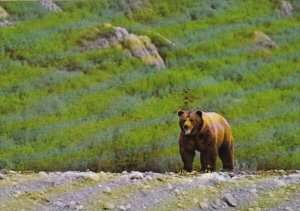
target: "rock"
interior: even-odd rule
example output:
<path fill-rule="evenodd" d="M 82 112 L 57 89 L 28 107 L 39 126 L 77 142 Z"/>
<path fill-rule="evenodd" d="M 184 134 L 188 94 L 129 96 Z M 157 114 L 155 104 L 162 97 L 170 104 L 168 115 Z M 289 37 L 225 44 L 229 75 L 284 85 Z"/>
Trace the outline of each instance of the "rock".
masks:
<path fill-rule="evenodd" d="M 253 188 L 249 190 L 249 192 L 254 194 L 257 193 L 257 189 Z"/>
<path fill-rule="evenodd" d="M 127 210 L 130 210 L 131 208 L 131 204 L 125 204 L 127 205 L 123 205 L 118 208 L 121 210 L 125 210 L 123 211 Z"/>
<path fill-rule="evenodd" d="M 41 177 L 45 177 L 43 178 L 48 177 L 48 174 L 46 172 L 42 171 L 41 171 L 37 174 Z"/>
<path fill-rule="evenodd" d="M 84 208 L 84 206 L 83 205 L 79 205 L 75 207 L 75 210 L 83 210 Z"/>
<path fill-rule="evenodd" d="M 59 201 L 58 201 L 54 203 L 54 205 L 60 207 L 61 208 L 65 207 L 65 204 L 63 202 Z"/>
<path fill-rule="evenodd" d="M 143 188 L 146 189 L 151 189 L 151 185 L 143 185 Z"/>
<path fill-rule="evenodd" d="M 199 208 L 205 210 L 207 210 L 209 207 L 207 203 L 205 202 L 200 202 L 199 204 Z"/>
<path fill-rule="evenodd" d="M 214 172 L 212 173 L 206 173 L 202 175 L 202 178 L 205 179 L 214 184 L 220 184 L 220 183 L 225 181 L 226 180 L 224 176 L 217 174 L 219 173 Z"/>
<path fill-rule="evenodd" d="M 6 27 L 12 25 L 12 23 L 7 20 L 6 20 L 1 21 L 0 19 L 0 27 Z"/>
<path fill-rule="evenodd" d="M 130 34 L 124 38 L 124 46 L 128 49 L 129 49 L 133 56 L 140 58 L 144 63 L 148 64 L 153 65 L 158 69 L 163 69 L 165 66 L 164 62 L 160 56 L 156 47 L 151 42 L 150 38 L 146 36 L 138 36 L 134 34 Z"/>
<path fill-rule="evenodd" d="M 141 179 L 145 176 L 140 172 L 136 172 L 134 171 L 130 173 L 129 178 L 132 179 Z"/>
<path fill-rule="evenodd" d="M 292 6 L 289 2 L 285 0 L 282 0 L 280 1 L 281 5 L 280 10 L 280 14 L 281 16 L 286 18 L 293 17 L 293 8 Z"/>
<path fill-rule="evenodd" d="M 278 45 L 268 36 L 263 32 L 256 30 L 253 33 L 254 41 L 257 47 L 264 50 L 270 50 L 278 48 Z"/>
<path fill-rule="evenodd" d="M 6 169 L 1 169 L 0 172 L 1 174 L 5 175 L 9 174 L 9 171 Z"/>
<path fill-rule="evenodd" d="M 183 208 L 183 205 L 180 203 L 178 203 L 177 206 L 179 208 Z"/>
<path fill-rule="evenodd" d="M 152 179 L 154 178 L 148 175 L 146 177 L 145 175 L 145 180 L 150 181 L 154 180 Z"/>
<path fill-rule="evenodd" d="M 292 211 L 294 210 L 290 207 L 285 207 L 284 210 L 288 211 Z"/>
<path fill-rule="evenodd" d="M 226 193 L 223 198 L 223 199 L 228 205 L 232 207 L 236 207 L 237 205 L 237 203 L 235 199 L 230 193 Z"/>
<path fill-rule="evenodd" d="M 83 45 L 85 49 L 96 48 L 100 48 L 100 49 L 112 47 L 118 48 L 123 50 L 125 54 L 129 56 L 133 56 L 139 58 L 144 64 L 154 65 L 157 69 L 161 69 L 165 68 L 165 64 L 158 51 L 157 47 L 153 44 L 148 36 L 139 36 L 135 34 L 128 32 L 125 28 L 119 27 L 115 27 L 110 24 L 104 24 L 100 27 L 98 27 L 91 31 L 91 35 L 85 38 L 83 37 L 80 41 L 81 45 Z"/>
<path fill-rule="evenodd" d="M 174 190 L 175 195 L 178 195 L 176 196 L 180 195 L 180 191 L 176 188 Z"/>
<path fill-rule="evenodd" d="M 17 172 L 12 170 L 9 170 L 9 174 L 17 174 Z"/>
<path fill-rule="evenodd" d="M 235 176 L 235 173 L 233 172 L 229 172 L 229 175 L 231 178 Z"/>
<path fill-rule="evenodd" d="M 8 17 L 10 15 L 5 11 L 7 10 L 3 9 L 0 5 L 0 19 L 4 19 Z"/>
<path fill-rule="evenodd" d="M 69 204 L 69 206 L 73 207 L 76 206 L 77 203 L 74 201 L 70 201 Z"/>
<path fill-rule="evenodd" d="M 103 193 L 111 193 L 112 192 L 110 187 L 106 187 L 103 191 Z"/>
<path fill-rule="evenodd" d="M 115 205 L 109 202 L 105 202 L 104 204 L 103 202 L 102 208 L 105 210 L 111 210 L 115 208 Z"/>
<path fill-rule="evenodd" d="M 96 173 L 92 172 L 88 172 L 87 174 L 86 172 L 86 179 L 93 180 L 91 181 L 98 182 L 100 179 L 100 175 Z"/>
<path fill-rule="evenodd" d="M 4 176 L 1 172 L 0 175 L 0 180 L 4 179 Z"/>
<path fill-rule="evenodd" d="M 41 6 L 45 9 L 52 12 L 62 12 L 61 8 L 54 3 L 53 0 L 39 0 Z"/>
<path fill-rule="evenodd" d="M 21 195 L 21 191 L 14 191 L 12 195 L 15 197 L 19 197 Z"/>
<path fill-rule="evenodd" d="M 168 183 L 167 185 L 167 189 L 170 190 L 174 189 L 173 188 L 173 185 L 172 187 L 171 183 Z"/>
<path fill-rule="evenodd" d="M 119 209 L 125 211 L 126 210 L 125 206 L 121 205 L 120 207 L 119 205 Z"/>
<path fill-rule="evenodd" d="M 275 181 L 279 187 L 286 186 L 286 184 L 283 180 L 277 179 Z"/>
<path fill-rule="evenodd" d="M 218 208 L 222 205 L 222 201 L 220 199 L 216 199 L 213 204 L 213 208 L 217 209 Z"/>

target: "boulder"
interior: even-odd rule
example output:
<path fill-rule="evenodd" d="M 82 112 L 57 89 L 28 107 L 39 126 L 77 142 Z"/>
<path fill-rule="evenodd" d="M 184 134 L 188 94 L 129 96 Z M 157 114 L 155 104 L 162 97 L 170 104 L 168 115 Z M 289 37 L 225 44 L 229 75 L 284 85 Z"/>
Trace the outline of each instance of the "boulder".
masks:
<path fill-rule="evenodd" d="M 275 41 L 274 41 L 268 36 L 263 32 L 256 30 L 253 33 L 253 37 L 256 47 L 260 49 L 268 51 L 274 49 L 278 48 L 278 46 Z"/>
<path fill-rule="evenodd" d="M 282 0 L 280 1 L 281 5 L 280 10 L 280 14 L 281 16 L 286 18 L 293 17 L 293 8 L 292 6 L 289 2 L 285 0 Z"/>
<path fill-rule="evenodd" d="M 53 0 L 39 0 L 40 5 L 45 9 L 52 12 L 62 12 L 61 8 L 54 3 Z"/>
<path fill-rule="evenodd" d="M 143 173 L 134 171 L 130 173 L 129 178 L 132 179 L 143 179 L 144 176 Z"/>
<path fill-rule="evenodd" d="M 235 199 L 230 193 L 226 193 L 223 198 L 223 199 L 228 205 L 232 207 L 236 207 L 237 205 L 237 203 Z"/>
<path fill-rule="evenodd" d="M 0 19 L 4 19 L 8 17 L 9 16 L 5 9 L 0 6 Z"/>
<path fill-rule="evenodd" d="M 133 56 L 139 58 L 140 60 L 146 64 L 154 65 L 157 69 L 163 69 L 165 66 L 164 62 L 160 56 L 157 49 L 151 42 L 150 38 L 146 36 L 138 36 L 134 34 L 130 34 L 124 38 L 124 46 L 128 49 L 129 49 Z"/>
<path fill-rule="evenodd" d="M 165 64 L 156 47 L 148 36 L 141 36 L 128 32 L 127 29 L 120 27 L 115 27 L 110 24 L 105 24 L 100 27 L 94 28 L 91 32 L 91 34 L 85 37 L 81 38 L 80 42 L 84 49 L 98 48 L 101 49 L 112 47 L 122 49 L 126 55 L 135 57 L 140 59 L 143 63 L 154 66 L 158 69 L 162 69 L 165 68 Z M 166 42 L 172 42 L 167 40 Z"/>

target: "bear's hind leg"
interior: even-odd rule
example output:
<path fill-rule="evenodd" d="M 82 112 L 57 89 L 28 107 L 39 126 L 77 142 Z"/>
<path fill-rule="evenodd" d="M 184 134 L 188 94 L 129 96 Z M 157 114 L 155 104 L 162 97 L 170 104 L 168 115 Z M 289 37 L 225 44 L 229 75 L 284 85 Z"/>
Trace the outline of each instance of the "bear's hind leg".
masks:
<path fill-rule="evenodd" d="M 233 146 L 232 142 L 229 146 L 229 144 L 223 144 L 218 151 L 219 151 L 219 155 L 223 165 L 223 170 L 228 171 L 229 169 L 229 171 L 233 170 L 234 160 L 233 150 Z"/>

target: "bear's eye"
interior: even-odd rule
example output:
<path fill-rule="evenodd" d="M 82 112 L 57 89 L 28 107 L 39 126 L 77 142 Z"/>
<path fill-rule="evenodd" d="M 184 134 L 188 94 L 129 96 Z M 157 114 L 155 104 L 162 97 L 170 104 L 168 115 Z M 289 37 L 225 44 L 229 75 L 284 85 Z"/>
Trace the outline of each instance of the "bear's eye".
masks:
<path fill-rule="evenodd" d="M 193 122 L 195 120 L 191 119 L 190 118 L 190 122 Z"/>

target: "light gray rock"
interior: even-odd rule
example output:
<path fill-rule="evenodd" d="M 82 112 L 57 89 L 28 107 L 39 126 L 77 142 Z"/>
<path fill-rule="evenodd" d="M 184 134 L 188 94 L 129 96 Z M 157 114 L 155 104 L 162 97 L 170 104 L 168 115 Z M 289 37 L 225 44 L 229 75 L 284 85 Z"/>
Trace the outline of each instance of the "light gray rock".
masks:
<path fill-rule="evenodd" d="M 85 178 L 91 180 L 95 182 L 98 182 L 100 179 L 100 175 L 96 173 L 92 172 L 88 172 L 85 174 Z"/>
<path fill-rule="evenodd" d="M 237 202 L 235 198 L 229 193 L 226 193 L 223 198 L 223 199 L 228 205 L 232 207 L 236 207 L 237 206 Z"/>
<path fill-rule="evenodd" d="M 129 178 L 133 180 L 134 179 L 143 179 L 144 176 L 143 173 L 134 171 L 129 174 Z"/>
<path fill-rule="evenodd" d="M 12 23 L 10 21 L 6 20 L 2 20 L 2 22 L 0 19 L 0 27 L 7 27 L 12 25 Z"/>
<path fill-rule="evenodd" d="M 174 189 L 173 188 L 172 184 L 170 183 L 167 184 L 167 189 L 170 190 Z"/>
<path fill-rule="evenodd" d="M 292 6 L 289 2 L 285 0 L 281 0 L 280 3 L 281 3 L 280 14 L 283 17 L 287 17 L 285 18 L 292 17 L 293 17 L 293 10 L 294 10 Z"/>
<path fill-rule="evenodd" d="M 38 174 L 40 177 L 47 178 L 48 176 L 48 174 L 46 172 L 42 171 L 41 170 Z"/>
<path fill-rule="evenodd" d="M 212 173 L 206 173 L 202 175 L 202 178 L 209 181 L 210 182 L 214 184 L 220 184 L 220 183 L 225 181 L 226 180 L 224 176 L 222 175 L 217 174 L 219 173 L 214 172 Z"/>
<path fill-rule="evenodd" d="M 77 205 L 75 208 L 75 210 L 83 210 L 84 208 L 84 206 L 82 205 Z"/>
<path fill-rule="evenodd" d="M 69 204 L 69 206 L 73 207 L 76 206 L 77 203 L 74 201 L 70 201 Z"/>
<path fill-rule="evenodd" d="M 62 12 L 61 8 L 52 1 L 54 0 L 39 0 L 41 6 L 45 9 L 52 12 Z"/>
<path fill-rule="evenodd" d="M 9 171 L 6 169 L 1 169 L 0 172 L 1 174 L 5 175 L 9 174 Z"/>
<path fill-rule="evenodd" d="M 59 201 L 58 201 L 54 203 L 54 205 L 60 207 L 61 208 L 65 207 L 65 204 L 63 202 Z"/>
<path fill-rule="evenodd" d="M 110 193 L 112 192 L 110 187 L 106 187 L 103 191 L 103 193 L 111 194 Z"/>
<path fill-rule="evenodd" d="M 4 176 L 1 172 L 0 175 L 0 180 L 4 179 Z"/>
<path fill-rule="evenodd" d="M 249 190 L 249 192 L 254 194 L 257 193 L 257 189 L 253 188 Z"/>
<path fill-rule="evenodd" d="M 205 202 L 199 202 L 199 208 L 203 210 L 207 210 L 209 207 L 207 203 Z"/>

